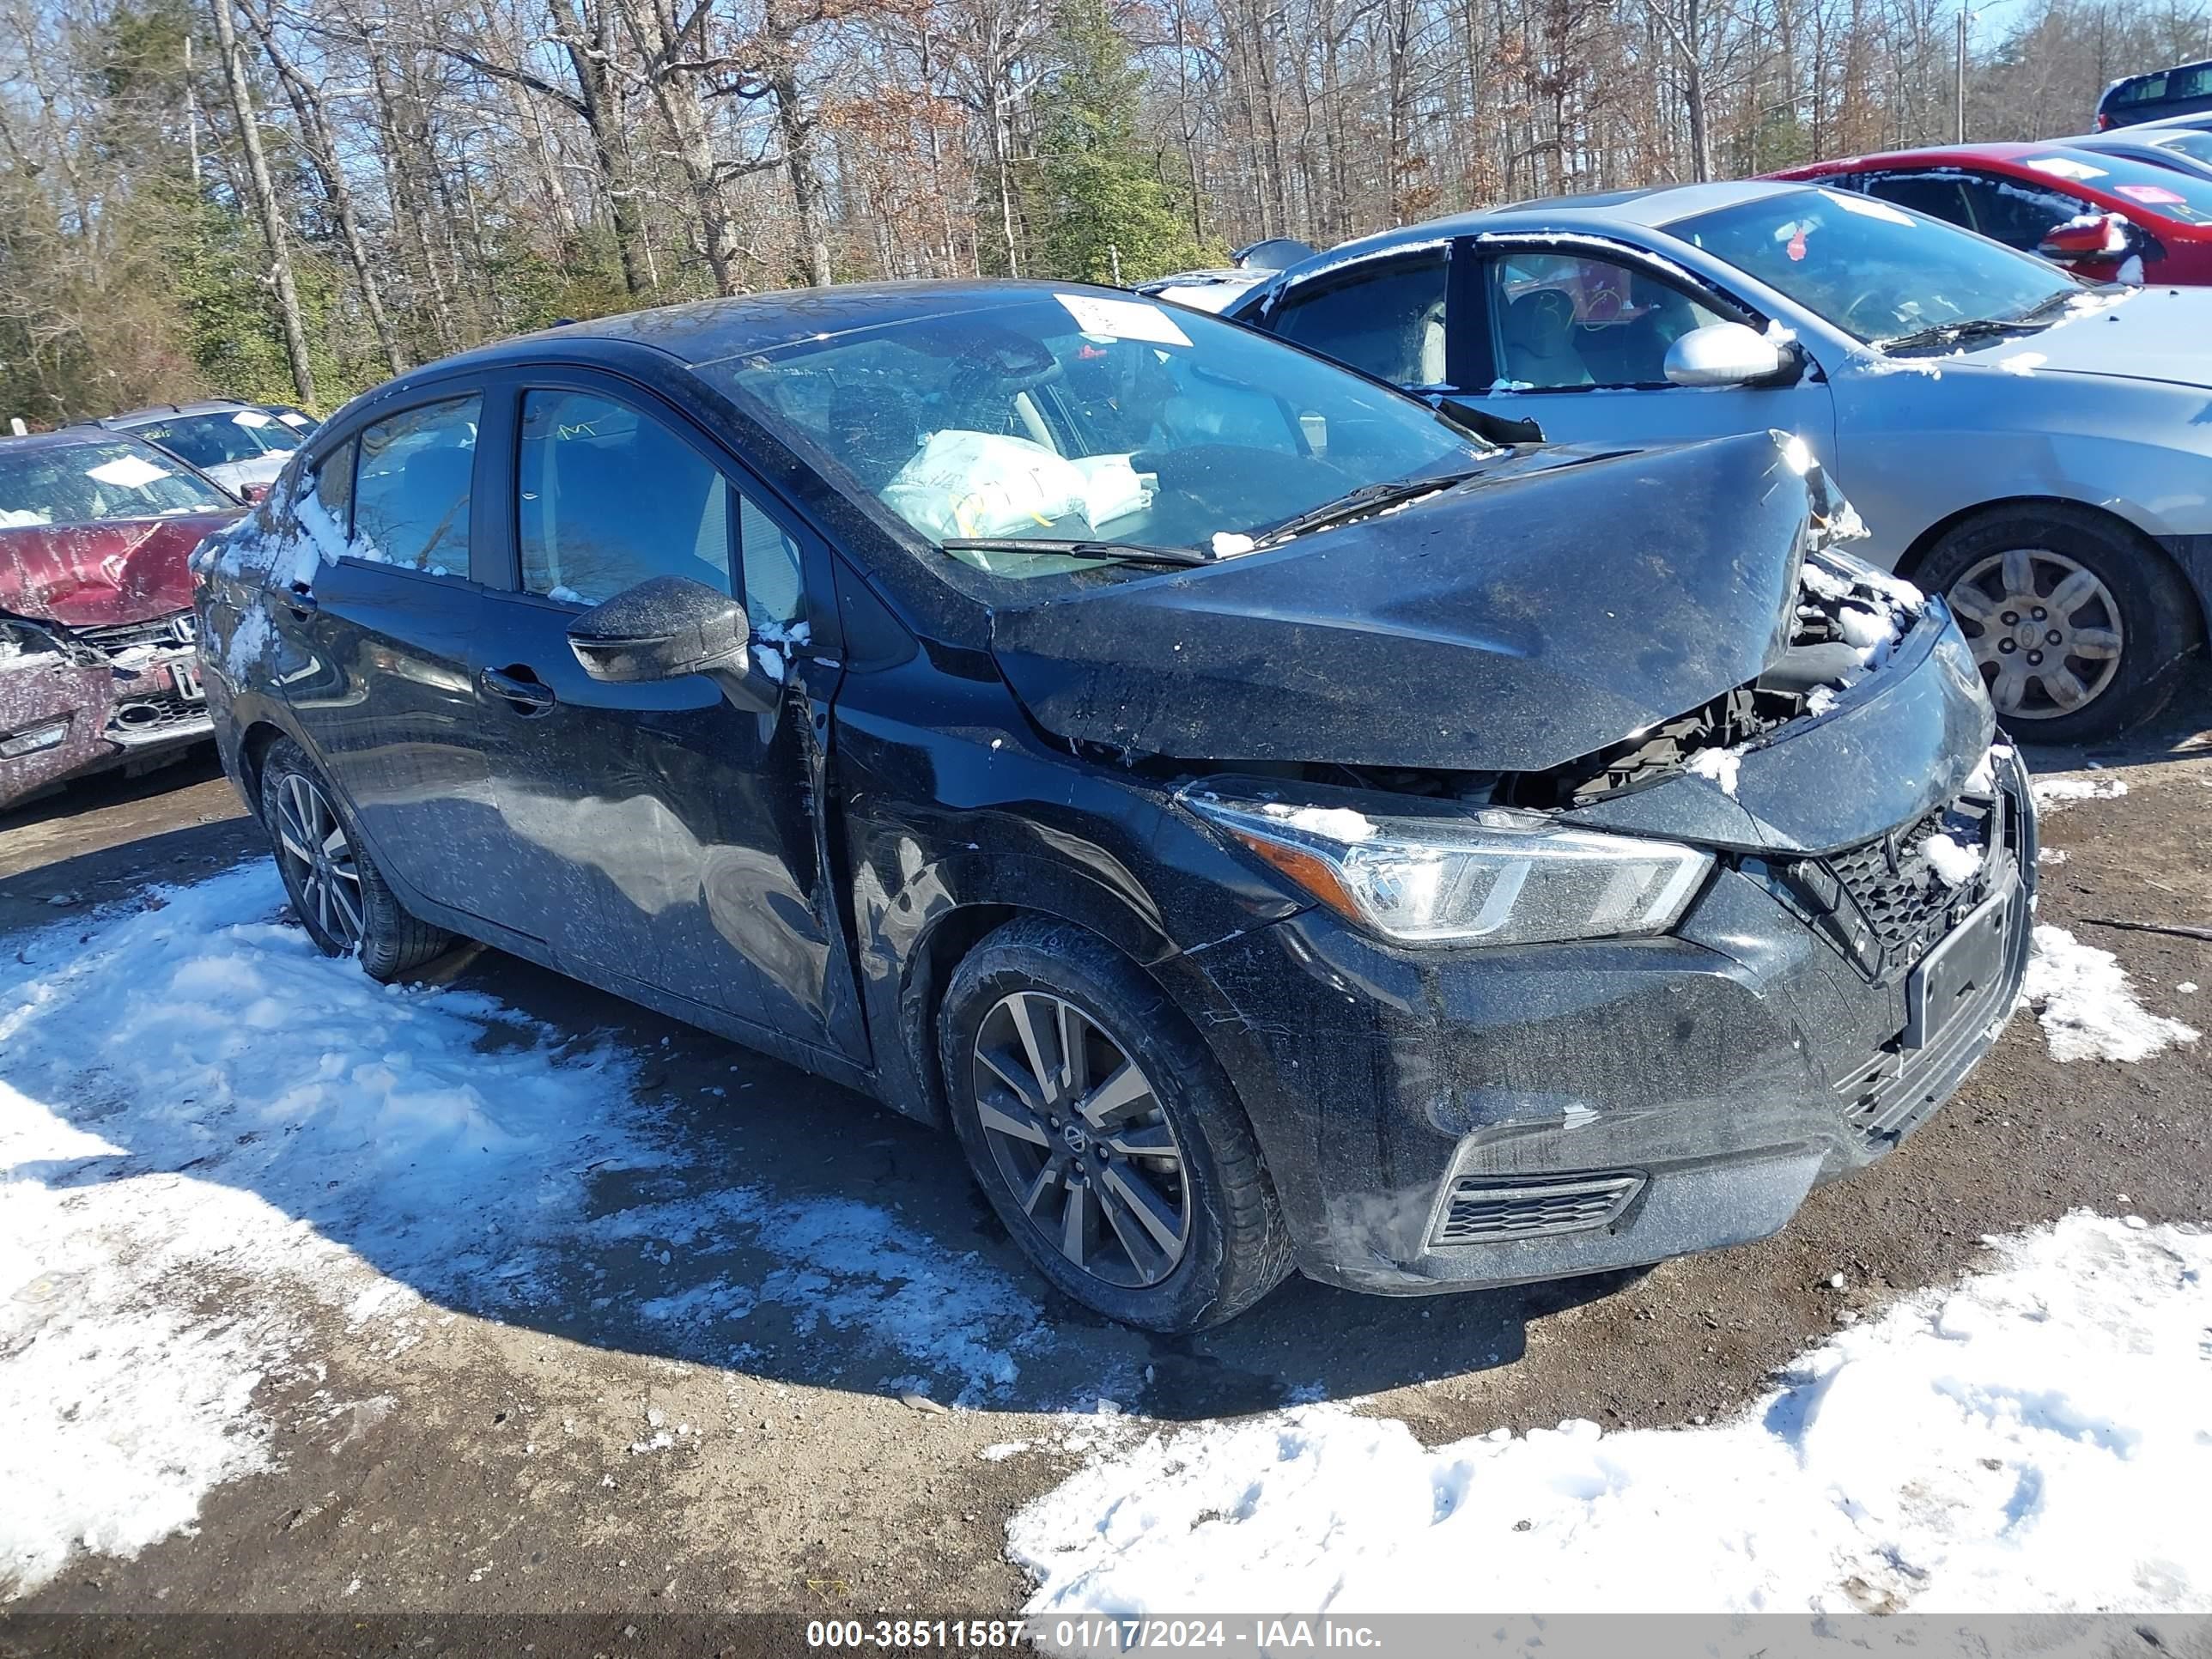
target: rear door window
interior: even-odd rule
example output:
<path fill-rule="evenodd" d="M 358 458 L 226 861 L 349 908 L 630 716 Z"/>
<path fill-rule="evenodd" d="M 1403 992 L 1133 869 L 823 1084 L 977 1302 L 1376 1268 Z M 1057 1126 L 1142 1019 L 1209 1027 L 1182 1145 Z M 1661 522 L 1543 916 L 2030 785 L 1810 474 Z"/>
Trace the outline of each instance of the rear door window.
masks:
<path fill-rule="evenodd" d="M 1380 261 L 1352 275 L 1291 291 L 1271 327 L 1279 336 L 1395 385 L 1418 386 L 1449 386 L 1446 344 L 1447 262 L 1442 250 L 1433 253 Z"/>
<path fill-rule="evenodd" d="M 470 510 L 481 398 L 472 395 L 418 406 L 374 422 L 362 431 L 352 497 L 352 544 L 349 550 L 360 556 L 385 560 L 438 575 L 470 576 Z"/>
<path fill-rule="evenodd" d="M 1865 193 L 1942 221 L 1972 228 L 1972 219 L 1960 179 L 1956 173 L 1881 173 L 1865 175 L 1861 182 Z"/>

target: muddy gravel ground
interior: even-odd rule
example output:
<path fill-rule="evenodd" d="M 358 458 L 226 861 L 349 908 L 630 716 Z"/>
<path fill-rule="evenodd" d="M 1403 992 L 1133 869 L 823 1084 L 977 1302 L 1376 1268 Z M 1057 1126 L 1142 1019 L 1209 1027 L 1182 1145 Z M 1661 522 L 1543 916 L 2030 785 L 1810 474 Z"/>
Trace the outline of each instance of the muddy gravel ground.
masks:
<path fill-rule="evenodd" d="M 1609 1426 L 1674 1425 L 1725 1414 L 1762 1393 L 1773 1370 L 1839 1325 L 1972 1266 L 1982 1236 L 2046 1223 L 2075 1206 L 2203 1224 L 2212 1189 L 2212 1042 L 2169 1050 L 2140 1064 L 2054 1063 L 2034 1019 L 2021 1016 L 1952 1104 L 1898 1153 L 1849 1182 L 1820 1190 L 1780 1237 L 1724 1254 L 1672 1262 L 1639 1279 L 1408 1301 L 1363 1298 L 1294 1280 L 1231 1328 L 1196 1339 L 1155 1339 L 1102 1324 L 1025 1278 L 1053 1328 L 1007 1401 L 951 1413 L 880 1391 L 899 1364 L 863 1334 L 805 1328 L 763 1305 L 734 1350 L 662 1337 L 579 1303 L 531 1324 L 434 1309 L 411 1346 L 323 1317 L 319 1383 L 267 1382 L 256 1404 L 277 1424 L 277 1471 L 221 1486 L 202 1504 L 198 1528 L 125 1560 L 88 1555 L 12 1611 L 599 1613 L 1007 1613 L 1029 1588 L 1002 1553 L 1006 1518 L 1080 1458 L 1081 1420 L 1061 1414 L 1108 1395 L 1125 1410 L 1168 1420 L 1248 1413 L 1296 1398 L 1361 1396 L 1431 1441 L 1583 1417 Z M 969 1185 L 954 1145 L 861 1098 L 494 952 L 447 963 L 453 981 L 655 1055 L 644 1083 L 681 1102 L 708 1163 L 790 1197 L 862 1194 L 940 1243 L 1022 1273 L 1016 1253 Z M 2212 926 L 2212 675 L 2199 672 L 2155 727 L 2104 750 L 2029 752 L 2034 769 L 2125 780 L 2125 796 L 2071 802 L 2045 816 L 2041 917 L 2118 955 L 2151 1010 L 2203 1024 L 2212 1002 L 2175 988 L 2212 981 L 2212 943 L 2096 926 L 2095 918 Z M 71 911 L 264 854 L 264 843 L 210 761 L 198 758 L 149 778 L 88 786 L 0 818 L 0 944 Z M 628 1450 L 656 1420 L 697 1425 L 663 1455 Z M 332 1417 L 329 1401 L 378 1403 Z"/>

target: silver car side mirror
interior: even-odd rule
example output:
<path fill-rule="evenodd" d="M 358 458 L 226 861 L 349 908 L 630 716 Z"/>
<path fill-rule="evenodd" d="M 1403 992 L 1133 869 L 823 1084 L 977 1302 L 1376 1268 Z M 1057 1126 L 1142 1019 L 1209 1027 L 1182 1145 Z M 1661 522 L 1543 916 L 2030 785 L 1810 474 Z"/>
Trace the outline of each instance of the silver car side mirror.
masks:
<path fill-rule="evenodd" d="M 1668 349 L 1664 362 L 1665 378 L 1673 385 L 1696 387 L 1747 386 L 1774 379 L 1783 372 L 1786 361 L 1778 343 L 1743 324 L 1724 321 L 1700 326 L 1676 339 Z"/>

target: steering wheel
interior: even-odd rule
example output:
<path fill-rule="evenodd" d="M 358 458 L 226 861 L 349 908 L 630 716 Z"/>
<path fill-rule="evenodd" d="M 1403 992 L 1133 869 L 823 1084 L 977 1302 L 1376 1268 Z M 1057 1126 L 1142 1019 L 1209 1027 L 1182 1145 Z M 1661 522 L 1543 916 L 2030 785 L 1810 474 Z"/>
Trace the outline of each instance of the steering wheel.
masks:
<path fill-rule="evenodd" d="M 1844 307 L 1841 320 L 1847 324 L 1854 322 L 1861 308 L 1886 296 L 1880 288 L 1869 288 L 1861 293 Z M 1888 307 L 1889 314 L 1883 321 L 1894 323 L 1898 319 L 1894 305 Z"/>

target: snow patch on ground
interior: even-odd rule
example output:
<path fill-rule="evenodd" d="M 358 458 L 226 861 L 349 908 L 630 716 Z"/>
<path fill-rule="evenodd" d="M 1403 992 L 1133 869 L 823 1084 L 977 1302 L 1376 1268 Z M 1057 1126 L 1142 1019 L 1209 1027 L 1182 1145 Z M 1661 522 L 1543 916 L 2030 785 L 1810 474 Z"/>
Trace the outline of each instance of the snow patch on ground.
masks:
<path fill-rule="evenodd" d="M 2087 799 L 2106 799 L 2124 797 L 2130 792 L 2127 782 L 2118 778 L 2087 779 L 2057 776 L 2033 778 L 2030 787 L 2038 807 L 2045 811 L 2057 810 L 2066 805 Z"/>
<path fill-rule="evenodd" d="M 1403 1424 L 1325 1404 L 1198 1427 L 1109 1452 L 1013 1517 L 1008 1553 L 1036 1581 L 1029 1613 L 1171 1614 L 1197 1608 L 1289 1615 L 1413 1611 L 1741 1612 L 2187 1610 L 2212 1604 L 2212 1530 L 2202 1526 L 2202 1494 L 2212 1475 L 2203 1332 L 2212 1316 L 2212 1237 L 2076 1212 L 2051 1228 L 1998 1244 L 1998 1266 L 1951 1290 L 1921 1292 L 1802 1358 L 1778 1390 L 1738 1419 L 1708 1428 L 1604 1431 L 1585 1421 L 1516 1437 L 1505 1429 L 1429 1449 Z"/>
<path fill-rule="evenodd" d="M 394 1358 L 424 1338 L 424 1297 L 500 1318 L 580 1306 L 595 1253 L 644 1243 L 654 1258 L 636 1295 L 605 1315 L 617 1332 L 741 1321 L 763 1304 L 789 1309 L 802 1340 L 810 1322 L 856 1334 L 975 1399 L 1005 1391 L 1022 1355 L 1051 1344 L 1042 1310 L 1013 1279 L 970 1253 L 949 1250 L 872 1204 L 724 1188 L 662 1109 L 635 1099 L 635 1064 L 611 1042 L 580 1040 L 477 992 L 380 985 L 277 921 L 285 895 L 270 864 L 258 862 L 33 936 L 0 963 L 0 1601 L 37 1589 L 82 1548 L 125 1557 L 191 1523 L 210 1490 L 280 1461 L 271 1410 L 319 1361 L 321 1333 L 349 1327 Z M 651 1202 L 593 1212 L 597 1182 L 629 1194 L 649 1182 Z M 736 1364 L 744 1344 L 713 1349 Z"/>
<path fill-rule="evenodd" d="M 2021 1002 L 2035 1009 L 2054 1059 L 2063 1063 L 2088 1058 L 2136 1062 L 2177 1044 L 2196 1042 L 2201 1033 L 2184 1023 L 2150 1012 L 2137 999 L 2130 976 L 2112 953 L 2079 942 L 2066 929 L 2044 923 L 2034 927 L 2032 953 L 2021 994 Z"/>

